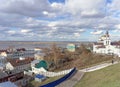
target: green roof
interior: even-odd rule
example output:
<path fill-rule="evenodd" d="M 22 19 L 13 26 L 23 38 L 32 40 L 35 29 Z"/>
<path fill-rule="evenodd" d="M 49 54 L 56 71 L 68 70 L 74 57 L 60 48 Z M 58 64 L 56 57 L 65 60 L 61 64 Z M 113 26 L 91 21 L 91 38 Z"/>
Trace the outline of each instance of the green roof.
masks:
<path fill-rule="evenodd" d="M 43 60 L 41 61 L 37 64 L 36 64 L 35 68 L 39 68 L 43 67 L 43 68 L 47 69 L 47 62 Z"/>

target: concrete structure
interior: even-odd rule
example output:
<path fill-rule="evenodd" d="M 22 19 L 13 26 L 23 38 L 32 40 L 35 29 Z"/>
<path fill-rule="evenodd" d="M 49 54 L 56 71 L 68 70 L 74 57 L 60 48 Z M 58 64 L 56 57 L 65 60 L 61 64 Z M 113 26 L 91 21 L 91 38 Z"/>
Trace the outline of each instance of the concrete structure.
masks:
<path fill-rule="evenodd" d="M 108 31 L 106 31 L 106 34 L 101 36 L 99 39 L 99 41 L 93 44 L 93 52 L 96 53 L 106 54 L 115 55 L 119 57 L 120 57 L 120 42 L 111 42 L 110 36 Z"/>

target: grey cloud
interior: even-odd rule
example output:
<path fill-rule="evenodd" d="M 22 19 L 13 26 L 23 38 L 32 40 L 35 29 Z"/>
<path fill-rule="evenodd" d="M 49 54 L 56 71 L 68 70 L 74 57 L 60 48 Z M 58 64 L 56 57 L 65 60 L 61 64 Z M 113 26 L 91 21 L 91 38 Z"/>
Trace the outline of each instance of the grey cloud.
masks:
<path fill-rule="evenodd" d="M 77 16 L 75 15 L 83 17 L 94 18 L 94 15 L 96 19 L 97 17 L 100 18 L 98 17 L 103 18 L 104 17 L 105 7 L 105 2 L 107 1 L 103 0 L 73 0 L 75 1 L 71 0 L 67 0 L 65 6 L 67 8 L 64 8 L 68 10 L 67 11 L 73 15 Z"/>
<path fill-rule="evenodd" d="M 4 5 L 0 10 L 3 12 L 14 14 L 17 14 L 29 16 L 41 16 L 42 15 L 42 11 L 48 9 L 46 8 L 50 8 L 49 3 L 48 4 L 47 0 L 16 0 L 12 1 L 14 0 L 8 0 L 10 1 L 6 1 L 5 5 L 4 3 L 5 7 Z"/>
<path fill-rule="evenodd" d="M 66 4 L 61 4 L 55 3 L 52 5 L 46 0 L 5 0 L 4 2 L 3 0 L 0 7 L 0 32 L 2 32 L 0 35 L 2 35 L 2 39 L 6 35 L 12 39 L 14 39 L 14 37 L 16 37 L 15 39 L 19 39 L 21 40 L 23 36 L 24 38 L 22 39 L 33 40 L 39 38 L 39 40 L 44 40 L 42 39 L 48 40 L 52 38 L 54 39 L 52 40 L 59 39 L 67 39 L 73 38 L 73 39 L 77 38 L 74 36 L 78 36 L 79 38 L 77 39 L 82 39 L 79 36 L 83 33 L 91 29 L 92 30 L 104 30 L 108 29 L 113 30 L 116 28 L 115 25 L 119 25 L 120 24 L 120 20 L 119 19 L 114 17 L 111 13 L 106 17 L 104 12 L 105 12 L 104 2 L 105 0 L 66 0 L 69 1 L 64 3 Z M 108 10 L 114 9 L 113 3 L 111 3 L 111 7 L 108 8 Z M 25 29 L 29 31 L 30 32 L 20 32 L 23 29 Z M 13 31 L 14 31 L 15 30 L 19 32 L 12 32 Z M 3 1 L 4 3 L 4 5 L 2 5 Z M 105 24 L 106 24 L 106 26 L 102 26 Z M 7 32 L 10 31 L 12 31 L 11 32 Z"/>
<path fill-rule="evenodd" d="M 58 8 L 52 7 L 50 3 L 46 0 L 10 0 L 8 1 L 6 0 L 6 4 L 4 1 L 4 6 L 1 6 L 0 11 L 6 13 L 12 14 L 16 14 L 25 16 L 36 17 L 51 17 L 56 15 L 56 11 L 58 14 L 60 9 L 59 6 L 61 5 L 58 5 Z M 48 15 L 44 14 L 45 11 L 46 13 L 47 11 Z M 2 1 L 1 4 L 3 4 Z"/>

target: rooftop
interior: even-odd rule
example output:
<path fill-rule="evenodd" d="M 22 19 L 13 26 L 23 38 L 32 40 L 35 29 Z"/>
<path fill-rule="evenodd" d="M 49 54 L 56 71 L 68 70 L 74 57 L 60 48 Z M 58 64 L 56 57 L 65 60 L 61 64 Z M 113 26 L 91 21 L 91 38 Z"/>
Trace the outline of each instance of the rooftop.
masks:
<path fill-rule="evenodd" d="M 11 63 L 11 65 L 15 67 L 18 66 L 27 64 L 31 63 L 32 60 L 33 62 L 34 58 L 25 58 L 24 60 L 16 59 L 9 59 L 11 58 L 7 59 L 7 61 Z"/>
<path fill-rule="evenodd" d="M 1 83 L 0 82 L 0 87 L 17 87 L 15 84 L 9 81 Z"/>
<path fill-rule="evenodd" d="M 43 60 L 41 61 L 35 65 L 35 68 L 39 68 L 43 67 L 43 68 L 47 69 L 47 65 L 46 61 Z"/>

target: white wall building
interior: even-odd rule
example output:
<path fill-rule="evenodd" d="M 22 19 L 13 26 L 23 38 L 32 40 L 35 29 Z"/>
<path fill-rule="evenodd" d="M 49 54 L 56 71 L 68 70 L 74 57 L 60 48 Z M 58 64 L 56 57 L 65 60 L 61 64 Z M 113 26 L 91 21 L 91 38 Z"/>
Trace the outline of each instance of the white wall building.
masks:
<path fill-rule="evenodd" d="M 93 52 L 98 53 L 107 54 L 114 55 L 118 55 L 116 56 L 120 57 L 120 42 L 111 42 L 110 36 L 108 32 L 108 30 L 105 35 L 102 35 L 99 39 L 99 41 L 93 44 Z"/>
<path fill-rule="evenodd" d="M 34 49 L 35 53 L 34 55 L 35 59 L 40 60 L 44 60 L 45 54 L 43 51 L 43 48 L 39 48 L 37 47 Z"/>
<path fill-rule="evenodd" d="M 6 65 L 6 69 L 9 70 L 28 70 L 31 66 L 31 61 L 33 61 L 33 58 L 26 58 L 22 60 L 18 59 L 7 59 L 8 63 Z"/>
<path fill-rule="evenodd" d="M 75 44 L 68 44 L 67 46 L 67 50 L 71 52 L 75 52 L 76 47 Z"/>
<path fill-rule="evenodd" d="M 33 50 L 27 50 L 24 48 L 19 48 L 21 49 L 11 50 L 12 51 L 6 50 L 1 50 L 0 52 L 0 56 L 2 56 L 8 58 L 13 58 L 26 57 L 24 58 L 29 57 L 34 57 L 35 51 Z"/>

